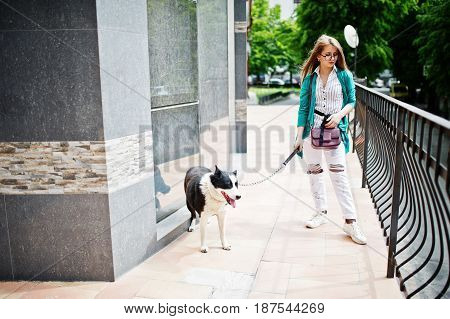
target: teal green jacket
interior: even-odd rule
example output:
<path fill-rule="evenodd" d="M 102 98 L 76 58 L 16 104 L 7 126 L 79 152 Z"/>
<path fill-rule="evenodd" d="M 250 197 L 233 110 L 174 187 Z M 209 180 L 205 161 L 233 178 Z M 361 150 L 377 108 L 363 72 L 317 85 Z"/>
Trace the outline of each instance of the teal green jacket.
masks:
<path fill-rule="evenodd" d="M 300 103 L 298 113 L 297 127 L 301 126 L 305 127 L 302 138 L 304 139 L 310 134 L 311 126 L 313 125 L 314 117 L 314 111 L 316 103 L 316 95 L 315 97 L 317 78 L 317 73 L 314 72 L 306 76 L 303 81 L 300 92 Z M 337 68 L 337 76 L 343 91 L 343 103 L 342 108 L 349 104 L 354 108 L 356 104 L 355 87 L 353 76 L 350 71 Z M 341 121 L 338 126 L 340 130 L 342 140 L 344 144 L 346 153 L 349 153 L 350 145 L 349 138 L 347 133 L 348 123 L 348 117 L 346 116 Z M 301 157 L 303 156 L 302 152 L 296 153 Z M 311 91 L 310 92 L 310 83 L 312 83 Z M 313 92 L 311 98 L 309 96 L 312 91 Z"/>

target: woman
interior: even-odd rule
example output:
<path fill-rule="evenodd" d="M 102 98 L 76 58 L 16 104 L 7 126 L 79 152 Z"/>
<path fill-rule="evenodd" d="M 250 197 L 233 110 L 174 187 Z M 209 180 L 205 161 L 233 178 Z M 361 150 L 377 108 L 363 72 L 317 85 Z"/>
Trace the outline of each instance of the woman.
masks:
<path fill-rule="evenodd" d="M 307 228 L 315 228 L 327 222 L 327 203 L 322 164 L 322 154 L 324 154 L 328 167 L 329 174 L 345 220 L 343 229 L 357 244 L 366 244 L 367 240 L 358 225 L 355 207 L 348 180 L 346 169 L 345 155 L 349 150 L 349 139 L 347 134 L 348 120 L 346 116 L 355 106 L 355 89 L 352 75 L 348 69 L 341 45 L 336 39 L 326 35 L 321 35 L 317 41 L 309 57 L 305 62 L 301 70 L 302 82 L 300 97 L 300 105 L 298 114 L 297 135 L 295 146 L 301 157 L 304 155 L 310 180 L 311 189 L 316 209 L 316 213 L 306 223 Z M 326 128 L 339 128 L 342 141 L 337 149 L 328 150 L 312 149 L 310 135 L 311 127 L 320 127 L 324 119 L 324 115 L 330 115 L 325 123 Z"/>

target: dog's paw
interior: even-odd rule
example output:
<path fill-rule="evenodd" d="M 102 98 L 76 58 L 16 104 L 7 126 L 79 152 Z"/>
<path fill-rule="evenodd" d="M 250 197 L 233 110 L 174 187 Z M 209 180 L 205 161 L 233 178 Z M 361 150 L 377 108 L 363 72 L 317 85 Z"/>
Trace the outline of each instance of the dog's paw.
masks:
<path fill-rule="evenodd" d="M 228 251 L 231 250 L 231 245 L 229 244 L 225 244 L 227 245 L 223 245 L 223 249 Z"/>
<path fill-rule="evenodd" d="M 207 253 L 208 251 L 208 247 L 202 247 L 201 250 L 202 253 Z"/>
<path fill-rule="evenodd" d="M 193 232 L 194 231 L 194 227 L 192 226 L 190 226 L 188 230 L 188 232 Z"/>

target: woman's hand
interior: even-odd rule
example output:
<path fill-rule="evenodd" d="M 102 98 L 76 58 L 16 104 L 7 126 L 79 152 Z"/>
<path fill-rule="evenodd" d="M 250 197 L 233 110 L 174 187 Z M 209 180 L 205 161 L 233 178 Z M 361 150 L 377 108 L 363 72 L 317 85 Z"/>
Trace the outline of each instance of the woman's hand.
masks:
<path fill-rule="evenodd" d="M 297 135 L 296 140 L 294 146 L 294 150 L 298 150 L 296 151 L 298 152 L 302 151 L 303 147 L 303 143 L 304 141 L 301 137 L 301 135 Z"/>
<path fill-rule="evenodd" d="M 325 128 L 333 128 L 337 127 L 340 122 L 341 121 L 343 116 L 339 113 L 334 113 L 336 114 L 333 114 L 329 117 L 327 122 L 325 124 Z"/>

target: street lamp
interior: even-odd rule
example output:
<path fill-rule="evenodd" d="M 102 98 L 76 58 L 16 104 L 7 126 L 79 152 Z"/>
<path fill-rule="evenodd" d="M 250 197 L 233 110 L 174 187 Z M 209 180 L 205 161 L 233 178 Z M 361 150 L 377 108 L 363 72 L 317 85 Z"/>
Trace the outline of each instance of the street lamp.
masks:
<path fill-rule="evenodd" d="M 354 65 L 354 69 L 355 77 L 356 77 L 357 56 L 357 47 L 359 43 L 359 38 L 356 30 L 353 26 L 349 25 L 346 25 L 344 29 L 344 35 L 347 43 L 350 47 L 355 49 Z"/>
<path fill-rule="evenodd" d="M 358 35 L 356 30 L 353 26 L 349 25 L 346 25 L 344 29 L 344 35 L 347 43 L 350 47 L 355 49 L 354 62 L 354 72 L 355 78 L 357 77 L 356 73 L 357 59 L 357 47 L 359 43 L 359 40 Z M 355 152 L 356 129 L 356 112 L 354 113 L 353 122 L 353 143 L 352 152 Z M 350 123 L 350 113 L 348 116 L 348 123 Z M 349 130 L 350 126 L 350 124 L 348 128 Z"/>

